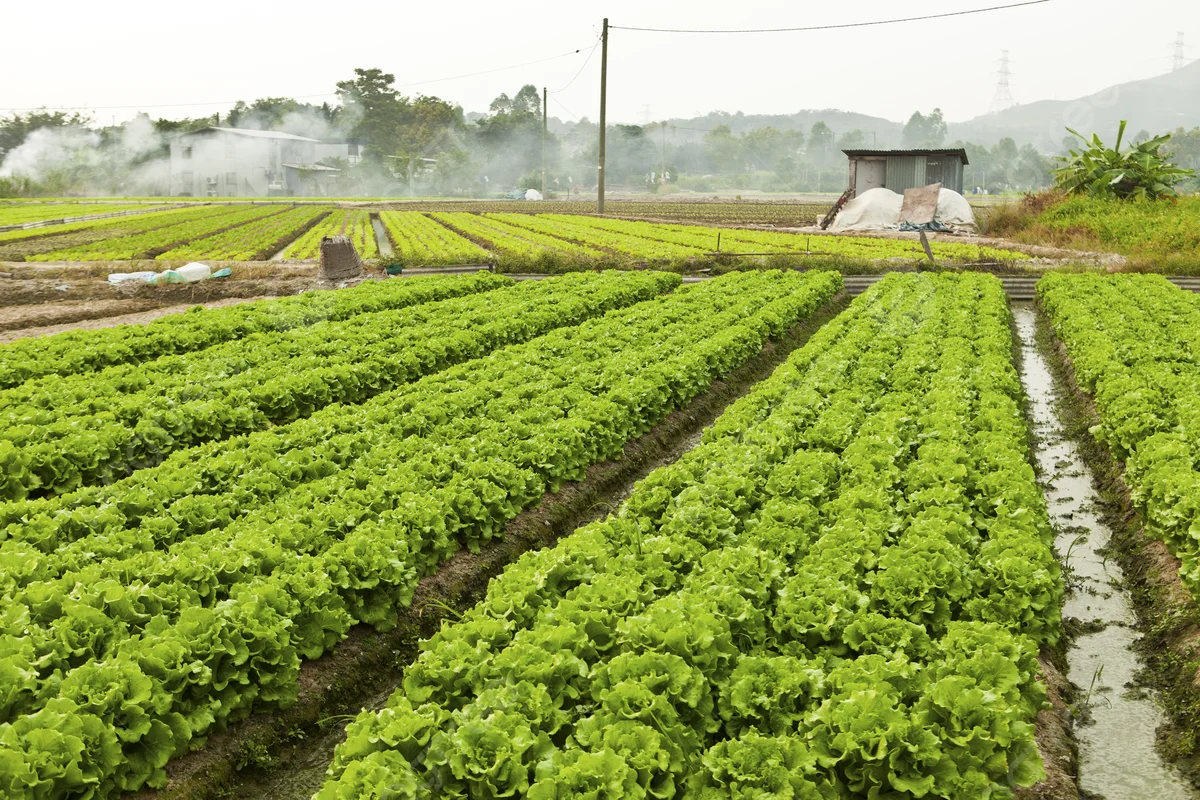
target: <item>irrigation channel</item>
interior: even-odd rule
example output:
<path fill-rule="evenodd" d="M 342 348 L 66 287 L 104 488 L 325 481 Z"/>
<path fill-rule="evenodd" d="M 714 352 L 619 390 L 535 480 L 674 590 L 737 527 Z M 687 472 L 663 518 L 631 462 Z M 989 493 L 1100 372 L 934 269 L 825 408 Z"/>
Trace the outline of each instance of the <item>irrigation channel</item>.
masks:
<path fill-rule="evenodd" d="M 1070 584 L 1063 610 L 1064 621 L 1072 617 L 1082 624 L 1068 651 L 1068 679 L 1077 687 L 1074 730 L 1079 749 L 1079 788 L 1089 796 L 1100 796 L 1108 800 L 1190 800 L 1198 796 L 1183 778 L 1155 750 L 1156 730 L 1166 719 L 1160 707 L 1139 685 L 1138 672 L 1144 667 L 1134 649 L 1137 638 L 1134 609 L 1120 568 L 1104 554 L 1112 536 L 1091 471 L 1082 456 L 1078 443 L 1068 436 L 1060 417 L 1061 408 L 1050 366 L 1037 344 L 1037 313 L 1030 303 L 1014 303 L 1013 309 L 1022 356 L 1021 377 L 1029 402 L 1036 458 L 1050 514 L 1057 531 L 1056 548 L 1064 563 L 1064 577 Z"/>

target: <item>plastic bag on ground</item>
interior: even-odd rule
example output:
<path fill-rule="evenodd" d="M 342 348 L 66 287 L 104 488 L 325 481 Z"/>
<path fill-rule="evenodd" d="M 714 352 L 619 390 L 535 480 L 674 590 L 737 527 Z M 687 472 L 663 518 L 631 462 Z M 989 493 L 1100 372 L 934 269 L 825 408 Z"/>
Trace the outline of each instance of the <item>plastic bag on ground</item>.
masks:
<path fill-rule="evenodd" d="M 116 284 L 128 282 L 150 282 L 157 274 L 151 271 L 143 271 L 132 273 L 112 273 L 108 275 L 107 280 L 111 283 Z"/>
<path fill-rule="evenodd" d="M 201 263 L 193 262 L 180 267 L 174 271 L 183 276 L 186 281 L 190 283 L 206 279 L 211 276 L 211 269 L 206 265 Z"/>

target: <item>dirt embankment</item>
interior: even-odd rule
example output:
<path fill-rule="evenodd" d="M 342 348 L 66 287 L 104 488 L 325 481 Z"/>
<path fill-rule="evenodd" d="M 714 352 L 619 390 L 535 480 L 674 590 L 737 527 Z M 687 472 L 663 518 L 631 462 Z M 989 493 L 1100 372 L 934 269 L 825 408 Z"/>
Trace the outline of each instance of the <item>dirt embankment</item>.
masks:
<path fill-rule="evenodd" d="M 626 445 L 622 459 L 592 466 L 583 482 L 569 484 L 556 494 L 547 494 L 538 506 L 519 515 L 506 526 L 504 537 L 485 545 L 477 555 L 464 550 L 443 565 L 439 572 L 422 580 L 412 606 L 397 613 L 397 628 L 382 634 L 364 625 L 354 628 L 347 639 L 322 658 L 301 666 L 299 703 L 287 710 L 259 713 L 209 738 L 206 746 L 168 765 L 169 785 L 162 790 L 141 792 L 139 800 L 200 800 L 204 798 L 281 796 L 273 787 L 277 781 L 296 787 L 294 773 L 301 765 L 326 764 L 337 738 L 323 737 L 320 732 L 331 724 L 341 727 L 371 699 L 399 684 L 406 664 L 416 657 L 418 642 L 436 632 L 443 620 L 479 601 L 492 577 L 525 551 L 548 546 L 581 525 L 614 510 L 635 482 L 660 465 L 672 462 L 697 442 L 699 432 L 713 423 L 727 405 L 750 390 L 850 301 L 843 291 L 813 317 L 792 329 L 780 342 L 769 343 L 759 355 L 684 408 L 671 414 L 648 434 Z M 313 753 L 313 741 L 320 741 L 326 753 Z"/>

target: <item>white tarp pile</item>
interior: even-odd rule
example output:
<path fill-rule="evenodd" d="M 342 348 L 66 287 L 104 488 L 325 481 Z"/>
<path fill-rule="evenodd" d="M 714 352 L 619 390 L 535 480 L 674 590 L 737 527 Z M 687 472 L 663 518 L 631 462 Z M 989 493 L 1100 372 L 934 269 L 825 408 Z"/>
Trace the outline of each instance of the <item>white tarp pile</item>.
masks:
<path fill-rule="evenodd" d="M 524 199 L 528 201 L 540 201 L 544 199 L 542 194 L 538 190 L 530 188 L 525 192 Z"/>
<path fill-rule="evenodd" d="M 108 281 L 115 284 L 132 282 L 155 283 L 192 283 L 211 278 L 228 277 L 232 272 L 227 267 L 214 273 L 208 265 L 193 262 L 176 269 L 169 269 L 159 273 L 148 271 L 129 273 L 112 273 L 108 275 Z"/>
<path fill-rule="evenodd" d="M 877 188 L 866 192 L 847 203 L 829 228 L 832 232 L 859 231 L 898 230 L 904 199 L 902 195 L 885 188 Z M 943 188 L 940 192 L 935 217 L 935 222 L 956 233 L 977 233 L 976 222 L 970 204 L 963 196 L 952 190 Z"/>

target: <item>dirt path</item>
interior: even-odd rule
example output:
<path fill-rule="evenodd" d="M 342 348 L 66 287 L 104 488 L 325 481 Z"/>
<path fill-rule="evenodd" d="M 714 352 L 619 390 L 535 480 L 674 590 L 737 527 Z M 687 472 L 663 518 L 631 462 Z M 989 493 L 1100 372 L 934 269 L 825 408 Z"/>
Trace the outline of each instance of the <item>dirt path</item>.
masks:
<path fill-rule="evenodd" d="M 265 299 L 273 299 L 273 295 L 261 295 L 252 297 L 221 299 L 203 303 L 157 307 L 132 313 L 121 313 L 106 317 L 105 311 L 123 311 L 128 309 L 132 301 L 103 301 L 25 306 L 0 309 L 0 328 L 11 328 L 7 330 L 0 330 L 0 345 L 21 339 L 45 336 L 72 330 L 95 330 L 127 324 L 143 324 L 168 315 L 183 313 L 197 305 L 212 309 Z M 21 324 L 17 320 L 46 323 L 39 326 L 12 328 L 12 323 Z"/>

